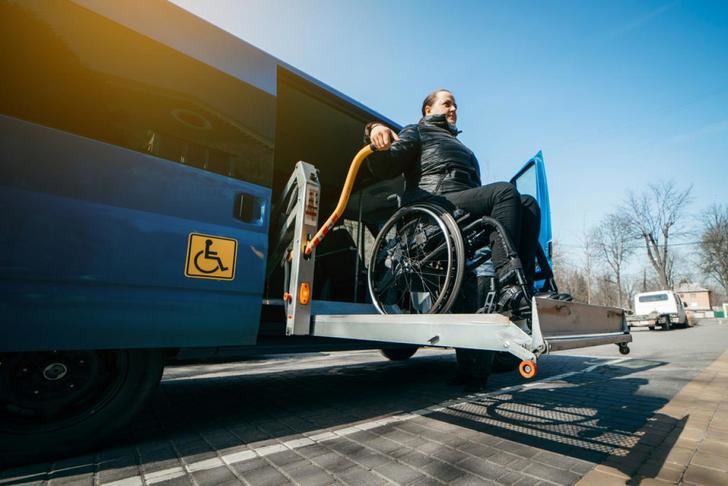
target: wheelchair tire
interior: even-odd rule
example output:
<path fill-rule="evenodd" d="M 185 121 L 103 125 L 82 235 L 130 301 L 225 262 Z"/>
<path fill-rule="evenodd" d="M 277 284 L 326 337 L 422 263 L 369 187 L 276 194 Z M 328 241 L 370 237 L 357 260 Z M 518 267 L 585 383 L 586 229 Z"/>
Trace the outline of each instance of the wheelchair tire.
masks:
<path fill-rule="evenodd" d="M 373 303 L 379 312 L 384 314 L 405 313 L 445 313 L 451 308 L 457 296 L 464 275 L 465 250 L 462 236 L 455 220 L 444 208 L 431 204 L 416 204 L 399 209 L 384 225 L 375 240 L 368 270 L 368 286 Z"/>
<path fill-rule="evenodd" d="M 465 264 L 467 257 L 465 246 L 465 242 L 457 222 L 453 216 L 445 209 L 435 204 L 420 203 L 423 207 L 427 207 L 438 213 L 449 229 L 453 242 L 456 260 L 453 269 L 454 277 L 448 298 L 443 307 L 438 313 L 445 313 L 449 311 L 455 303 L 459 295 L 466 273 Z"/>

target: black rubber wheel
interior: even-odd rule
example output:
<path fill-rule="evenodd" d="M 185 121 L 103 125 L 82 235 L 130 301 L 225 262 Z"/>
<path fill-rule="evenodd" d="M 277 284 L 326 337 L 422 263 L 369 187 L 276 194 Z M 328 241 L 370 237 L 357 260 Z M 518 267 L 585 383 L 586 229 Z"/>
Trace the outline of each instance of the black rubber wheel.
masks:
<path fill-rule="evenodd" d="M 0 466 L 16 465 L 80 452 L 98 444 L 128 423 L 137 413 L 160 381 L 164 363 L 161 350 L 111 350 L 89 351 L 55 351 L 0 354 Z"/>
<path fill-rule="evenodd" d="M 668 331 L 672 329 L 672 324 L 669 318 L 667 318 L 665 322 L 662 326 L 663 330 Z"/>
<path fill-rule="evenodd" d="M 496 352 L 494 358 L 492 367 L 492 371 L 498 373 L 515 371 L 518 367 L 521 361 L 520 359 L 510 353 L 506 352 Z"/>
<path fill-rule="evenodd" d="M 648 326 L 648 329 L 651 331 L 655 330 L 655 326 Z"/>
<path fill-rule="evenodd" d="M 372 302 L 380 313 L 387 314 L 446 313 L 452 306 L 458 295 L 464 272 L 465 253 L 464 244 L 460 231 L 453 217 L 442 208 L 429 204 L 417 204 L 401 208 L 385 223 L 374 243 L 368 270 L 368 283 Z"/>
<path fill-rule="evenodd" d="M 396 348 L 382 349 L 380 351 L 383 356 L 392 361 L 403 361 L 408 359 L 412 357 L 417 351 L 419 347 L 413 346 L 415 347 Z"/>
<path fill-rule="evenodd" d="M 458 368 L 458 375 L 467 381 L 469 379 L 484 385 L 493 370 L 494 357 L 497 353 L 493 351 L 465 349 L 461 348 L 456 348 L 456 357 Z"/>

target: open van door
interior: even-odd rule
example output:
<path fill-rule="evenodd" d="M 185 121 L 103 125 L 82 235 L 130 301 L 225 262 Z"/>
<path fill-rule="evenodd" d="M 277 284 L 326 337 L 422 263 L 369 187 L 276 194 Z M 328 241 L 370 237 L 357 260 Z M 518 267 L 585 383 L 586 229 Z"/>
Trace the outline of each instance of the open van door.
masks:
<path fill-rule="evenodd" d="M 538 153 L 525 163 L 525 164 L 510 181 L 518 190 L 522 194 L 527 194 L 533 196 L 537 201 L 541 210 L 541 227 L 539 237 L 539 242 L 543 250 L 549 265 L 552 265 L 552 235 L 549 194 L 545 166 L 542 153 L 540 150 Z M 541 287 L 543 282 L 537 282 L 536 286 Z M 537 268 L 537 274 L 541 269 Z"/>

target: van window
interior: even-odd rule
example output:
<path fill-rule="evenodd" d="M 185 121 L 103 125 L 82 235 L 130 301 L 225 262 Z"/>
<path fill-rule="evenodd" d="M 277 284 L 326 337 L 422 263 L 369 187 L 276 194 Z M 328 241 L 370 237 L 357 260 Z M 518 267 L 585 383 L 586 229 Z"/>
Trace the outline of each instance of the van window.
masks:
<path fill-rule="evenodd" d="M 656 294 L 652 295 L 647 295 L 641 296 L 637 299 L 642 303 L 646 302 L 650 302 L 667 301 L 668 299 L 668 295 L 666 294 Z"/>
<path fill-rule="evenodd" d="M 520 194 L 525 195 L 530 195 L 536 198 L 538 197 L 537 190 L 536 163 L 531 163 L 526 170 L 519 175 L 513 182 L 515 183 Z"/>
<path fill-rule="evenodd" d="M 227 176 L 270 187 L 272 183 L 272 169 L 275 129 L 275 98 L 262 90 L 70 2 L 25 1 L 21 2 L 0 2 L 0 16 L 3 25 L 4 45 L 13 46 L 0 52 L 3 69 L 3 88 L 0 92 L 0 113 Z"/>

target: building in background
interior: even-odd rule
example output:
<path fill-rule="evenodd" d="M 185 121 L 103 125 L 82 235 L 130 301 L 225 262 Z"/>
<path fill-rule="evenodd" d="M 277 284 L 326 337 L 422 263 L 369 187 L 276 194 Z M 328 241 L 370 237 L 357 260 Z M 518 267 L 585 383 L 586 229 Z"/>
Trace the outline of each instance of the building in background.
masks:
<path fill-rule="evenodd" d="M 686 311 L 696 318 L 713 317 L 713 311 L 710 304 L 711 291 L 692 283 L 682 283 L 676 291 L 686 305 Z"/>

